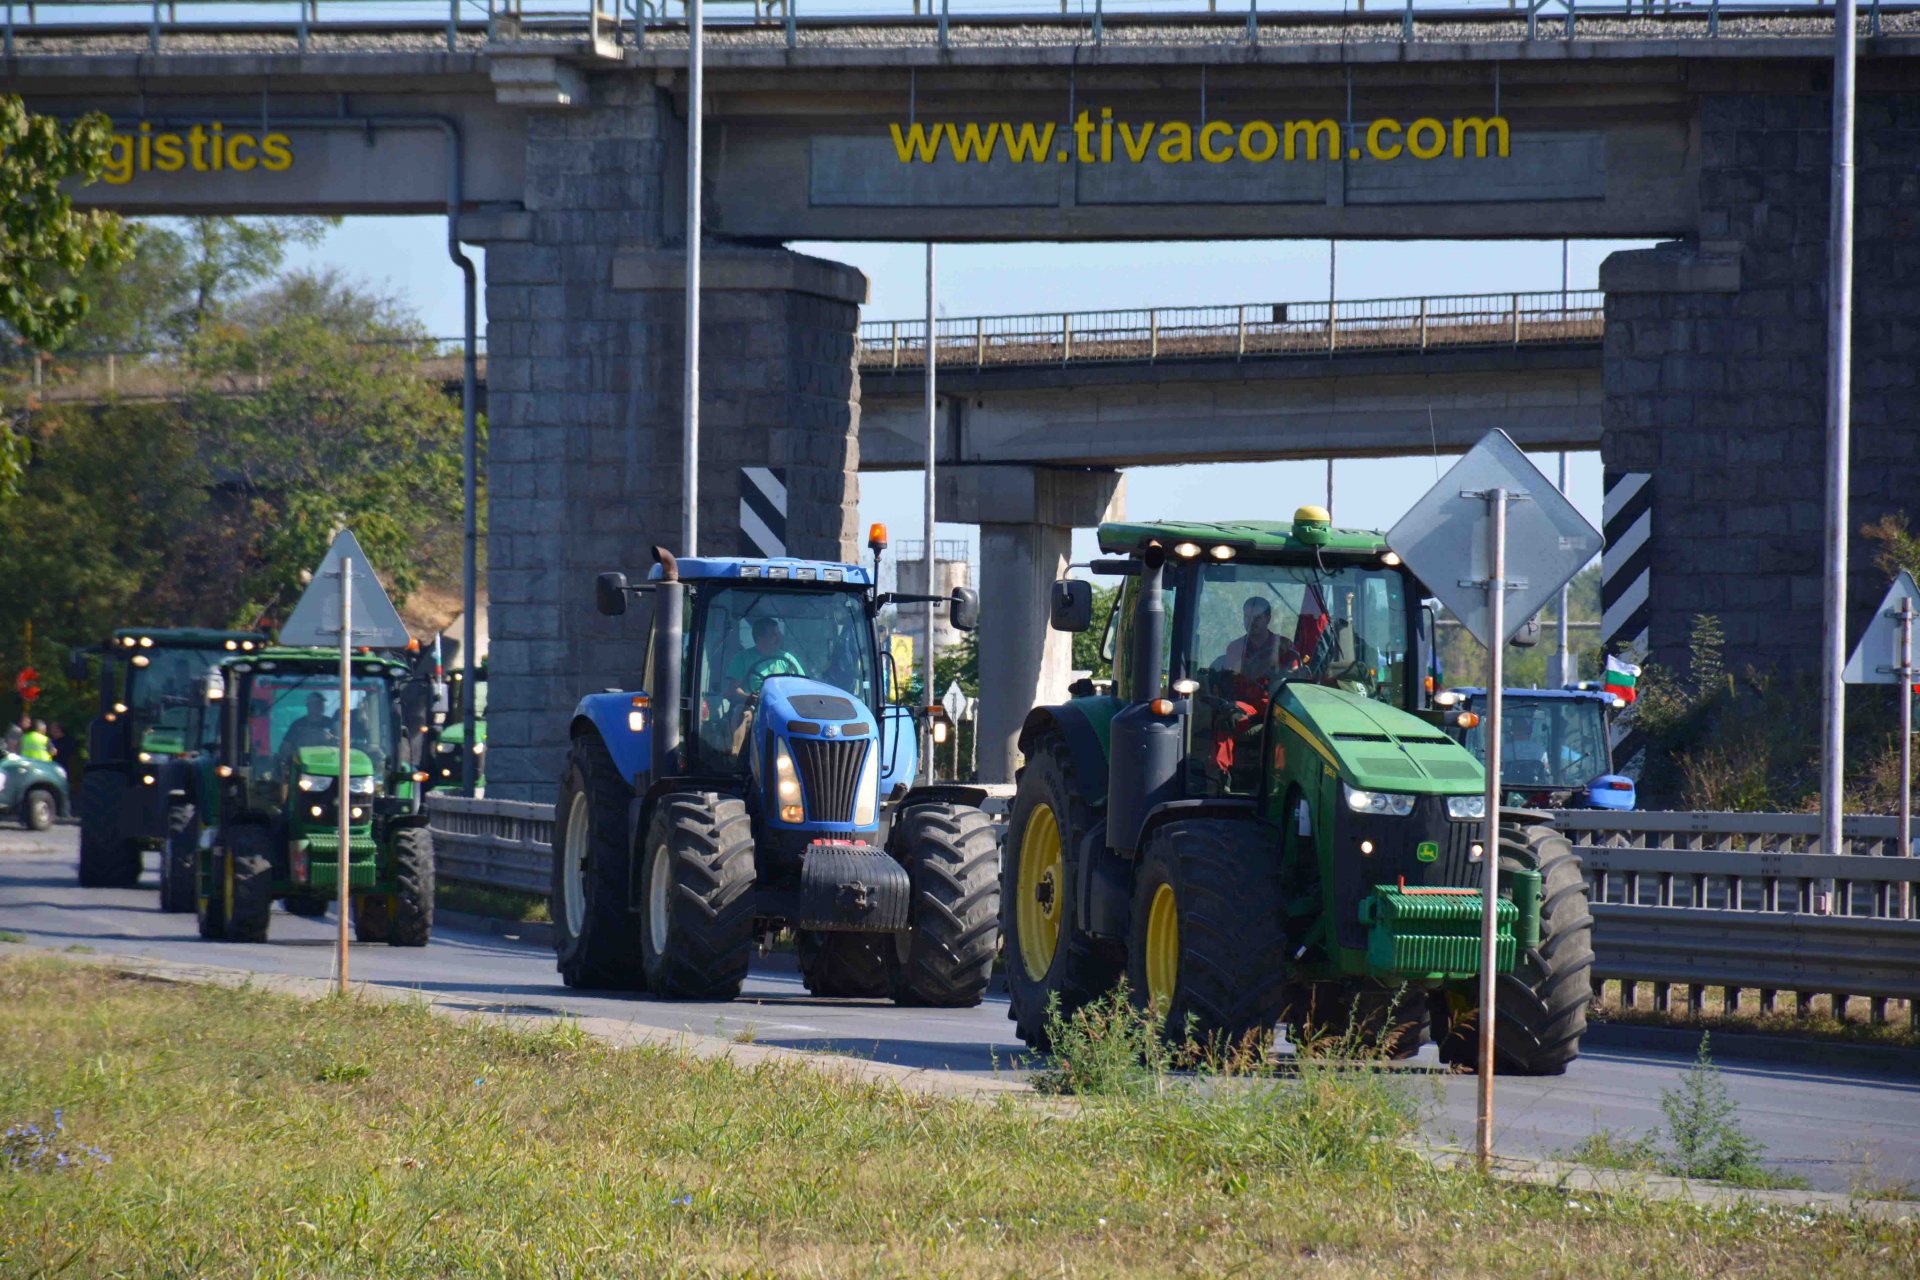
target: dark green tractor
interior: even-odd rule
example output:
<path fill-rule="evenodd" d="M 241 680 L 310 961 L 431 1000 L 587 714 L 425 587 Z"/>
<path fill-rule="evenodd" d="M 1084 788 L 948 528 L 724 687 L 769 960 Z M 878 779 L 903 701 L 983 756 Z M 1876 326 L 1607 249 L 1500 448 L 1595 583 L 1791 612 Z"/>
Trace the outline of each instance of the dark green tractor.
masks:
<path fill-rule="evenodd" d="M 1045 1046 L 1050 1001 L 1068 1013 L 1126 980 L 1137 1001 L 1161 1015 L 1169 1036 L 1235 1040 L 1283 1023 L 1297 1045 L 1324 1036 L 1372 1040 L 1397 1057 L 1412 1054 L 1429 1034 L 1450 1063 L 1475 1061 L 1485 822 L 1483 766 L 1441 728 L 1452 712 L 1431 706 L 1432 617 L 1424 589 L 1377 533 L 1331 529 L 1325 511 L 1308 506 L 1291 523 L 1105 524 L 1094 571 L 1123 577 L 1105 643 L 1115 671 L 1112 696 L 1082 684 L 1068 703 L 1032 710 L 1019 737 L 1025 755 L 1004 853 L 1002 897 L 1012 1017 L 1027 1044 Z M 1496 1063 L 1502 1070 L 1555 1074 L 1577 1055 L 1590 996 L 1591 928 L 1585 884 L 1569 845 L 1538 811 L 1503 810 L 1497 822 L 1502 894 L 1498 915 Z M 1090 583 L 1056 583 L 1052 625 L 1075 632 L 1092 625 Z"/>
<path fill-rule="evenodd" d="M 457 669 L 449 673 L 446 680 L 447 700 L 443 722 L 427 735 L 427 752 L 422 759 L 422 766 L 429 774 L 428 787 L 458 789 L 463 786 L 463 751 L 468 749 L 465 719 L 467 704 L 471 702 L 475 713 L 474 740 L 469 751 L 473 759 L 472 771 L 476 788 L 484 788 L 484 756 L 486 739 L 487 667 L 484 661 L 472 670 Z"/>
<path fill-rule="evenodd" d="M 118 630 L 105 643 L 73 651 L 67 673 L 76 681 L 87 679 L 90 655 L 99 658 L 99 712 L 88 728 L 88 757 L 78 806 L 81 822 L 78 880 L 85 887 L 133 887 L 142 875 L 143 850 L 167 846 L 171 832 L 168 824 L 184 776 L 174 766 L 185 750 L 190 707 L 199 681 L 218 661 L 264 649 L 268 639 L 263 633 L 190 628 L 131 628 Z M 195 895 L 189 867 L 162 860 L 159 907 L 164 911 L 192 911 Z"/>
<path fill-rule="evenodd" d="M 349 807 L 348 880 L 355 934 L 360 941 L 422 947 L 430 938 L 434 899 L 434 852 L 421 799 L 424 777 L 414 766 L 397 703 L 410 671 L 402 662 L 363 654 L 352 658 L 351 739 L 344 770 L 339 747 L 340 686 L 338 653 L 328 650 L 269 648 L 246 658 L 224 661 L 203 681 L 194 734 L 192 809 L 179 821 L 175 840 L 195 858 L 199 928 L 202 938 L 260 942 L 267 937 L 272 902 L 279 898 L 294 915 L 320 916 L 339 895 L 339 805 Z"/>

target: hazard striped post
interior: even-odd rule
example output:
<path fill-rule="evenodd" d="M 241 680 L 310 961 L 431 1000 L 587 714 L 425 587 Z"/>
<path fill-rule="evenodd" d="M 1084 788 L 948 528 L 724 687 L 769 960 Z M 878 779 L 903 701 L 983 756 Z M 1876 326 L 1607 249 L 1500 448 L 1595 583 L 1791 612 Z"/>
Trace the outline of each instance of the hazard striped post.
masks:
<path fill-rule="evenodd" d="M 788 509 L 787 472 L 784 468 L 741 467 L 738 552 L 742 557 L 763 558 L 780 558 L 788 555 Z"/>
<path fill-rule="evenodd" d="M 1654 489 L 1650 472 L 1608 472 L 1604 477 L 1601 605 L 1602 609 L 1601 642 L 1603 654 L 1630 654 L 1639 659 L 1650 651 L 1651 539 Z M 1629 722 L 1616 721 L 1611 747 L 1618 767 L 1624 770 L 1644 749 L 1644 735 Z"/>

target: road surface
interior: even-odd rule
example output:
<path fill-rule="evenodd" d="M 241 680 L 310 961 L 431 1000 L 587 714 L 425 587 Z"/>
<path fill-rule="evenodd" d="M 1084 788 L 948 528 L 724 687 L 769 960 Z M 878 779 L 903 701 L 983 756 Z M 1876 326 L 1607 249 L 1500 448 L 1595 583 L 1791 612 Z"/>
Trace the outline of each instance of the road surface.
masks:
<path fill-rule="evenodd" d="M 497 999 L 503 1011 L 519 1015 L 573 1013 L 730 1037 L 750 1033 L 757 1043 L 856 1055 L 915 1066 L 985 1073 L 1018 1071 L 1023 1050 L 1007 1020 L 1005 995 L 995 993 L 974 1010 L 899 1009 L 883 1001 L 816 1000 L 802 988 L 789 955 L 771 955 L 757 962 L 741 998 L 729 1003 L 663 1002 L 642 996 L 578 993 L 561 985 L 547 946 L 441 926 L 424 950 L 355 945 L 349 962 L 352 980 L 436 994 Z M 137 890 L 81 890 L 75 880 L 77 828 L 58 827 L 42 835 L 0 829 L 0 929 L 32 944 L 227 966 L 261 972 L 325 977 L 332 974 L 334 923 L 274 912 L 270 941 L 260 944 L 207 943 L 198 939 L 193 916 L 160 913 L 153 867 Z M 1768 1163 L 1828 1191 L 1920 1182 L 1920 1080 L 1859 1070 L 1721 1063 L 1721 1071 L 1745 1129 L 1766 1143 Z M 1630 1139 L 1661 1125 L 1660 1093 L 1676 1086 L 1689 1064 L 1685 1056 L 1591 1046 L 1562 1078 L 1501 1079 L 1497 1098 L 1498 1148 L 1507 1155 L 1558 1155 L 1601 1128 Z M 1473 1078 L 1415 1071 L 1408 1083 L 1428 1106 L 1427 1130 L 1437 1140 L 1464 1143 L 1472 1137 Z"/>

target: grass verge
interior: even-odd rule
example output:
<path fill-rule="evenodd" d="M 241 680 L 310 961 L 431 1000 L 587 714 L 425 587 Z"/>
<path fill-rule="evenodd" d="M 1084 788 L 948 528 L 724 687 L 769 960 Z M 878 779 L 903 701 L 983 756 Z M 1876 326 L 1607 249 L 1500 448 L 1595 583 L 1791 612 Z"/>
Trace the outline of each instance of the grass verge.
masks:
<path fill-rule="evenodd" d="M 522 922 L 550 922 L 547 898 L 543 895 L 477 886 L 463 882 L 440 880 L 435 885 L 436 906 L 447 910 L 498 919 Z"/>
<path fill-rule="evenodd" d="M 1715 1210 L 1501 1185 L 1435 1169 L 1402 1147 L 1391 1114 L 1347 1138 L 1312 1114 L 1344 1101 L 1332 1076 L 1311 1092 L 1278 1080 L 1267 1091 L 1083 1098 L 1069 1113 L 1024 1099 L 989 1104 L 924 1097 L 785 1064 L 744 1067 L 657 1050 L 610 1050 L 568 1022 L 510 1026 L 453 1022 L 416 1007 L 337 998 L 307 1004 L 254 991 L 172 986 L 15 952 L 0 968 L 0 1127 L 62 1118 L 61 1140 L 110 1158 L 54 1168 L 0 1167 L 0 1275 L 341 1276 L 1268 1274 L 1633 1277 L 1781 1274 L 1857 1277 L 1920 1273 L 1920 1228 L 1748 1207 Z"/>
<path fill-rule="evenodd" d="M 1634 1006 L 1623 1006 L 1619 981 L 1608 981 L 1591 1014 L 1597 1019 L 1618 1024 L 1678 1027 L 1736 1034 L 1755 1034 L 1826 1040 L 1844 1043 L 1920 1048 L 1920 1035 L 1913 1031 L 1901 1002 L 1893 1001 L 1888 1021 L 1876 1024 L 1868 1019 L 1869 1002 L 1861 996 L 1848 1001 L 1848 1020 L 1842 1021 L 1834 1017 L 1830 996 L 1815 995 L 1804 1012 L 1785 1012 L 1791 1004 L 1791 993 L 1780 994 L 1781 1011 L 1766 1015 L 1759 1010 L 1754 992 L 1747 990 L 1741 1008 L 1728 1010 L 1721 987 L 1709 987 L 1702 991 L 1702 1010 L 1696 1014 L 1687 1007 L 1684 988 L 1676 987 L 1672 1008 L 1663 1011 L 1653 1007 L 1650 983 L 1640 982 Z"/>

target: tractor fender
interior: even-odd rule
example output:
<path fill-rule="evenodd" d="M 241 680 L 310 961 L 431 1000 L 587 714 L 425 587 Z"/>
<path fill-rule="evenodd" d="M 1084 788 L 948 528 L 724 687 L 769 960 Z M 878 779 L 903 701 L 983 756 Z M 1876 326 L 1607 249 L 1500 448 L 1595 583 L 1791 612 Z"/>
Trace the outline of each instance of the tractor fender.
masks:
<path fill-rule="evenodd" d="M 915 785 L 889 807 L 897 811 L 919 804 L 936 803 L 979 809 L 988 795 L 986 788 L 952 784 L 936 784 Z"/>
<path fill-rule="evenodd" d="M 652 715 L 649 709 L 645 726 L 637 731 L 630 728 L 628 719 L 636 693 L 613 691 L 587 695 L 576 706 L 570 728 L 570 739 L 589 731 L 596 733 L 607 748 L 619 773 L 638 789 L 640 777 L 650 771 L 651 751 Z"/>
<path fill-rule="evenodd" d="M 1097 810 L 1105 808 L 1108 786 L 1107 724 L 1122 704 L 1113 698 L 1076 699 L 1063 704 L 1033 708 L 1026 717 L 1017 740 L 1022 754 L 1029 753 L 1038 737 L 1051 730 L 1058 732 L 1067 745 L 1076 783 L 1089 806 Z M 1107 704 L 1098 707 L 1088 704 Z"/>
<path fill-rule="evenodd" d="M 1243 821 L 1257 821 L 1260 816 L 1256 801 L 1251 798 L 1229 797 L 1206 797 L 1165 802 L 1149 810 L 1142 823 L 1139 847 L 1144 848 L 1151 834 L 1159 827 L 1178 819 L 1202 817 L 1224 818 Z"/>

